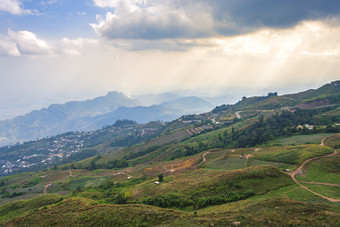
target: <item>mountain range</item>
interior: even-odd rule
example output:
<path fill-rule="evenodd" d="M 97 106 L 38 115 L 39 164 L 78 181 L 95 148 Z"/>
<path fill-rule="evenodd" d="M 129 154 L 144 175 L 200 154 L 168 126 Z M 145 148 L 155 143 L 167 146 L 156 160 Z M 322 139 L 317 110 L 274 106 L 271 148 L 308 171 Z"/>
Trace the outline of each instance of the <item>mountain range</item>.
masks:
<path fill-rule="evenodd" d="M 13 118 L 8 120 L 0 121 L 0 146 L 31 140 L 38 138 L 55 135 L 69 131 L 87 131 L 101 128 L 106 125 L 112 125 L 116 120 L 123 119 L 127 119 L 134 120 L 139 123 L 145 123 L 156 120 L 163 121 L 171 121 L 185 114 L 191 114 L 209 111 L 214 105 L 197 97 L 181 97 L 177 95 L 169 93 L 164 93 L 156 95 L 150 95 L 140 96 L 138 100 L 129 98 L 122 93 L 116 92 L 110 92 L 105 96 L 98 97 L 91 100 L 66 102 L 65 104 L 54 104 L 40 110 L 35 110 L 27 114 Z"/>
<path fill-rule="evenodd" d="M 234 99 L 232 96 L 208 97 L 200 97 L 192 96 L 182 97 L 176 94 L 168 93 L 142 95 L 130 98 L 122 93 L 116 92 L 109 92 L 107 95 L 84 101 L 73 101 L 62 104 L 53 104 L 46 108 L 39 110 L 35 110 L 27 114 L 13 118 L 8 120 L 0 121 L 0 146 L 51 136 L 70 131 L 89 131 L 99 129 L 107 125 L 112 125 L 116 120 L 123 119 L 135 120 L 138 123 L 146 123 L 152 121 L 171 121 L 176 119 L 183 115 L 196 114 L 210 111 L 214 106 L 222 104 L 218 109 L 223 109 L 228 108 L 230 104 L 224 105 Z M 312 89 L 299 93 L 280 96 L 276 99 L 268 99 L 264 96 L 247 98 L 245 97 L 234 106 L 251 108 L 251 104 L 256 103 L 259 109 L 266 109 L 296 105 L 300 105 L 301 108 L 323 106 L 331 105 L 336 102 L 340 92 L 339 87 L 339 80 L 325 85 L 317 89 Z"/>

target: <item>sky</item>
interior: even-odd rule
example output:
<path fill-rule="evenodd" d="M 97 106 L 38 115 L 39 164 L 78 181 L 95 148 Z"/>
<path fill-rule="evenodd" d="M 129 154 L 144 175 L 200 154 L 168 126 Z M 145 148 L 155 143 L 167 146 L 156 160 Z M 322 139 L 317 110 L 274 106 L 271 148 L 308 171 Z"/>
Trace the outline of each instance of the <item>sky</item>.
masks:
<path fill-rule="evenodd" d="M 277 91 L 281 94 L 315 88 L 340 78 L 340 0 L 146 0 L 0 0 L 0 120 L 24 113 L 54 103 L 91 98 L 105 94 L 109 91 L 119 91 L 129 95 L 166 92 L 210 96 L 226 94 L 263 95 L 267 91 Z"/>

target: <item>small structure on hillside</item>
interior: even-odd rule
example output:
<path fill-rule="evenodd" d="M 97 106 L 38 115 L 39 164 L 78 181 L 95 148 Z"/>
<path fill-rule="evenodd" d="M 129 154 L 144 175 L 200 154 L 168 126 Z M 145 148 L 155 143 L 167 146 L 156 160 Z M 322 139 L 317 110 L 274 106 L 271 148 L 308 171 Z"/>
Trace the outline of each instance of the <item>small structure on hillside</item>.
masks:
<path fill-rule="evenodd" d="M 155 184 L 159 185 L 161 183 L 159 181 L 155 181 Z"/>

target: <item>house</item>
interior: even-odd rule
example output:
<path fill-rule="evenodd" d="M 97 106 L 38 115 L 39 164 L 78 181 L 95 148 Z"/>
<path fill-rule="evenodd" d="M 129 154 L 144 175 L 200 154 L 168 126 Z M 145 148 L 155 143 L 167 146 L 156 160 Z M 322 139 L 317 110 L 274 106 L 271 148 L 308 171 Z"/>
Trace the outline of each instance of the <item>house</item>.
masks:
<path fill-rule="evenodd" d="M 305 127 L 310 130 L 311 130 L 315 127 L 313 125 L 305 124 Z"/>
<path fill-rule="evenodd" d="M 155 184 L 159 185 L 161 183 L 159 181 L 155 181 Z"/>

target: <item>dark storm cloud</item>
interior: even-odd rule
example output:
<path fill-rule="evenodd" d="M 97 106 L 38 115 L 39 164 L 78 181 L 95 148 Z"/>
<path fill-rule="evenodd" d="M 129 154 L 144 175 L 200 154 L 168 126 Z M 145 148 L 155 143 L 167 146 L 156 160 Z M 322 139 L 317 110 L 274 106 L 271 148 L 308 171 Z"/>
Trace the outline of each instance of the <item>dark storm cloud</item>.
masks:
<path fill-rule="evenodd" d="M 218 0 L 214 0 L 209 3 L 213 10 L 212 14 L 215 20 L 223 25 L 227 21 L 232 21 L 241 28 L 248 30 L 256 29 L 262 27 L 284 28 L 293 26 L 304 20 L 316 20 L 340 15 L 340 0 L 240 0 L 234 1 Z M 231 32 L 238 32 L 225 29 L 224 30 L 222 25 L 220 32 L 227 34 Z"/>
<path fill-rule="evenodd" d="M 153 40 L 183 38 L 196 38 L 209 37 L 219 35 L 236 35 L 251 32 L 264 27 L 279 28 L 285 28 L 293 26 L 304 20 L 318 20 L 327 18 L 338 17 L 340 13 L 340 0 L 181 0 L 153 0 L 140 2 L 131 0 L 119 1 L 113 11 L 108 13 L 105 18 L 99 18 L 98 23 L 91 25 L 96 32 L 98 34 L 109 39 L 136 39 Z"/>

